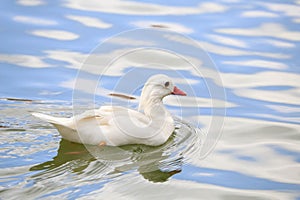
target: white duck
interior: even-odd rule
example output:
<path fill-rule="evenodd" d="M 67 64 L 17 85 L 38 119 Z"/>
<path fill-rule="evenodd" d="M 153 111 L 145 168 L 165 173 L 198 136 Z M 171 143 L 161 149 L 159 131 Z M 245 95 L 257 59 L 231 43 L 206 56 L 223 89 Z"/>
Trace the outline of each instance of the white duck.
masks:
<path fill-rule="evenodd" d="M 103 106 L 98 109 L 87 111 L 77 116 L 69 118 L 64 118 L 54 117 L 39 113 L 32 113 L 33 115 L 54 125 L 58 130 L 63 138 L 72 142 L 95 145 L 101 145 L 119 146 L 129 144 L 142 144 L 154 146 L 157 146 L 165 143 L 174 130 L 174 122 L 171 114 L 167 111 L 162 102 L 162 100 L 165 96 L 173 94 L 176 95 L 187 95 L 175 86 L 174 87 L 172 80 L 167 75 L 158 74 L 149 78 L 143 88 L 139 105 L 139 111 L 134 110 L 119 106 Z"/>

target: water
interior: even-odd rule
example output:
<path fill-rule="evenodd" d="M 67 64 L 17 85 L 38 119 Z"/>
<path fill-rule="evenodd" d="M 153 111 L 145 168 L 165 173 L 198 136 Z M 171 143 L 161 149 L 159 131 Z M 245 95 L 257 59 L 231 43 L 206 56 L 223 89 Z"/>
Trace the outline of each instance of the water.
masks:
<path fill-rule="evenodd" d="M 300 1 L 260 1 L 226 0 L 199 2 L 195 1 L 166 3 L 162 1 L 111 1 L 103 3 L 77 0 L 67 1 L 19 0 L 1 2 L 1 20 L 4 25 L 1 29 L 0 63 L 1 67 L 0 80 L 0 128 L 1 134 L 0 199 L 52 199 L 56 197 L 67 199 L 216 199 L 300 199 L 300 134 L 299 130 L 300 108 L 299 68 L 300 34 Z M 147 49 L 134 52 L 115 61 L 100 80 L 95 98 L 97 106 L 110 102 L 136 108 L 139 99 L 126 100 L 109 96 L 109 91 L 128 93 L 138 99 L 145 76 L 154 73 L 171 73 L 175 80 L 192 97 L 164 99 L 171 113 L 179 117 L 176 122 L 178 128 L 165 145 L 158 147 L 133 145 L 120 148 L 104 147 L 87 147 L 62 140 L 57 131 L 49 124 L 33 117 L 30 112 L 37 111 L 59 116 L 71 116 L 75 105 L 75 112 L 80 112 L 94 102 L 94 96 L 88 91 L 94 88 L 85 86 L 98 80 L 99 76 L 84 68 L 94 61 L 91 54 L 103 51 L 103 46 L 96 46 L 121 32 L 133 29 L 150 27 L 163 31 L 175 31 L 191 38 L 207 51 L 217 70 L 204 54 L 200 55 L 189 39 L 169 36 L 159 42 L 161 46 L 172 43 L 174 48 L 200 66 L 201 75 L 197 74 L 190 65 L 179 59 L 175 60 L 169 52 Z M 133 37 L 114 37 L 107 52 L 129 47 L 133 49 L 144 45 L 152 48 L 159 37 L 150 37 L 140 34 Z M 203 153 L 203 144 L 212 137 L 206 133 L 216 134 L 212 122 L 224 122 L 221 138 L 213 134 L 213 143 L 218 139 L 216 147 L 207 157 Z M 84 66 L 80 77 L 84 82 L 76 82 L 77 69 Z M 79 97 L 91 99 L 87 104 L 82 105 Z M 167 64 L 172 64 L 171 71 L 163 70 Z M 221 95 L 224 87 L 226 98 Z M 226 107 L 226 116 L 221 115 Z M 135 73 L 143 74 L 138 78 Z M 115 87 L 118 80 L 122 83 Z M 73 99 L 74 83 L 76 88 Z M 156 63 L 155 69 L 151 62 Z"/>

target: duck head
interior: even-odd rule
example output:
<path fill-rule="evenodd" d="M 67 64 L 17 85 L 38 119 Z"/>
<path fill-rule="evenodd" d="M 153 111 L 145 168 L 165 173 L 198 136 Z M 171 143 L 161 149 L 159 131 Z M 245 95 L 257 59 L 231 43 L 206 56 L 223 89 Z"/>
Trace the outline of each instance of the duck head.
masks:
<path fill-rule="evenodd" d="M 149 105 L 162 102 L 162 100 L 165 96 L 172 95 L 179 95 L 186 96 L 186 93 L 181 90 L 177 87 L 174 84 L 171 78 L 165 75 L 161 74 L 157 74 L 157 75 L 152 76 L 148 79 L 143 88 L 140 101 L 139 107 L 139 111 L 143 110 Z"/>

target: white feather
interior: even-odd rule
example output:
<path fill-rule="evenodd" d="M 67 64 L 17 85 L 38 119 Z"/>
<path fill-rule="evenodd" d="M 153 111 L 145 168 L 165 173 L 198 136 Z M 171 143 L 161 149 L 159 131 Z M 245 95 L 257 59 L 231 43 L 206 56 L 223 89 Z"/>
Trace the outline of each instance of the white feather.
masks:
<path fill-rule="evenodd" d="M 96 145 L 102 143 L 113 146 L 118 146 L 128 144 L 162 145 L 167 140 L 174 130 L 173 120 L 169 112 L 165 108 L 162 103 L 162 98 L 173 91 L 169 88 L 165 87 L 164 84 L 167 81 L 171 82 L 170 78 L 164 75 L 155 75 L 148 80 L 143 89 L 140 105 L 140 108 L 143 108 L 144 113 L 123 107 L 117 106 L 103 106 L 96 110 L 89 110 L 79 115 L 69 118 L 55 117 L 39 113 L 31 113 L 35 116 L 54 125 L 57 129 L 63 138 L 73 142 Z"/>

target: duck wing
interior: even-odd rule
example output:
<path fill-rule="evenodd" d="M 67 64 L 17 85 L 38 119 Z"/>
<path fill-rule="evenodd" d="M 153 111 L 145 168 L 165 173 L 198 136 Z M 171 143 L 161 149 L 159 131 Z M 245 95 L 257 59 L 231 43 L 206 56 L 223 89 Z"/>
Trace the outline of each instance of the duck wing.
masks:
<path fill-rule="evenodd" d="M 139 137 L 142 132 L 135 128 L 138 127 L 143 127 L 150 123 L 150 119 L 142 113 L 134 110 L 119 106 L 102 106 L 101 108 L 93 110 L 89 110 L 79 115 L 69 118 L 55 117 L 48 115 L 40 113 L 32 113 L 32 115 L 50 123 L 54 125 L 59 132 L 62 137 L 67 140 L 78 143 L 91 144 L 98 144 L 102 141 L 106 141 L 107 143 L 114 146 L 122 143 L 123 140 L 125 144 L 129 140 L 131 136 L 135 136 Z M 108 142 L 107 139 L 111 139 L 109 140 L 113 142 Z"/>

